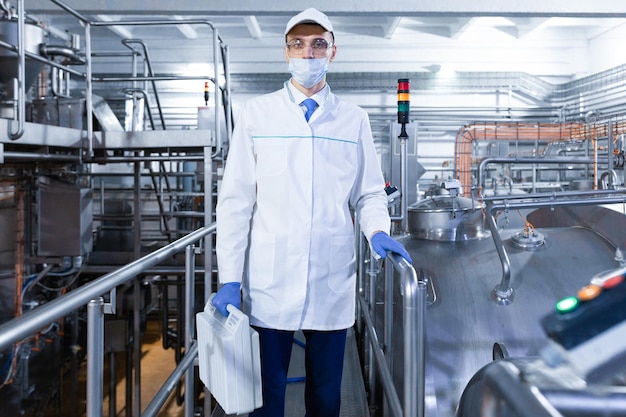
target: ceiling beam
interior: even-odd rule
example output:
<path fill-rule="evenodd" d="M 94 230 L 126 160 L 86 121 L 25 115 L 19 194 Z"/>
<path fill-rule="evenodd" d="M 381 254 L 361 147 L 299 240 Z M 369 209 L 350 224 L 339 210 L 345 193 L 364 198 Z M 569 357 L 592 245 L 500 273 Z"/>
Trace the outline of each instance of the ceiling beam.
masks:
<path fill-rule="evenodd" d="M 517 37 L 521 39 L 534 31 L 543 27 L 549 22 L 549 18 L 510 18 L 509 20 L 514 23 L 517 29 Z"/>
<path fill-rule="evenodd" d="M 258 22 L 257 18 L 254 16 L 244 16 L 244 20 L 251 37 L 255 39 L 260 39 L 262 36 L 262 31 Z"/>
<path fill-rule="evenodd" d="M 384 38 L 389 39 L 391 38 L 399 25 L 402 19 L 401 17 L 394 17 L 396 18 L 392 18 L 388 19 L 388 24 L 383 29 L 384 34 Z"/>
<path fill-rule="evenodd" d="M 578 17 L 626 17 L 623 2 L 612 0 L 554 0 L 550 1 L 542 0 L 509 1 L 493 0 L 478 0 L 469 2 L 465 0 L 440 0 L 436 1 L 376 0 L 317 0 L 316 7 L 330 15 L 362 15 L 386 13 L 401 16 L 471 16 L 475 15 L 492 16 L 531 16 L 544 17 L 555 16 Z M 133 1 L 123 0 L 65 0 L 66 5 L 82 13 L 91 14 L 102 14 L 114 12 L 118 14 L 141 14 L 152 15 L 165 14 L 222 15 L 279 15 L 290 16 L 310 6 L 310 1 L 296 0 L 289 2 L 276 2 L 252 0 L 212 0 L 208 8 L 206 3 L 195 0 L 178 0 L 174 2 L 169 0 Z M 59 7 L 48 0 L 25 0 L 25 9 L 31 13 L 44 12 L 58 12 L 63 13 Z"/>
<path fill-rule="evenodd" d="M 121 26 L 107 26 L 108 29 L 115 33 L 119 36 L 124 39 L 129 39 L 133 38 L 132 32 L 128 28 Z M 105 22 L 111 22 L 115 20 L 108 15 L 96 15 L 97 20 Z"/>
<path fill-rule="evenodd" d="M 191 25 L 187 24 L 181 24 L 176 26 L 177 29 L 188 39 L 195 39 L 198 37 L 197 32 Z M 185 20 L 185 17 L 177 15 L 175 15 L 172 17 L 176 20 Z"/>
<path fill-rule="evenodd" d="M 453 39 L 458 39 L 466 31 L 470 28 L 473 22 L 474 18 L 459 18 L 456 25 L 451 25 L 451 32 L 450 37 Z"/>

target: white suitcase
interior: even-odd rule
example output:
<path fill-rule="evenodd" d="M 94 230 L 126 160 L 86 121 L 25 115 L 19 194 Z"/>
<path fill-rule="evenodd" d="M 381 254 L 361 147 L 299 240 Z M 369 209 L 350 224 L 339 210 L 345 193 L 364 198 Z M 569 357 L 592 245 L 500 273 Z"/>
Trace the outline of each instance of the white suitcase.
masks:
<path fill-rule="evenodd" d="M 215 294 L 211 294 L 203 312 L 197 313 L 196 318 L 198 347 L 199 375 L 201 380 L 222 408 L 226 414 L 246 414 L 262 406 L 261 374 L 260 369 L 259 338 L 257 332 L 249 326 L 249 321 L 248 317 L 232 305 L 228 305 L 229 316 L 225 317 L 212 305 L 211 301 Z"/>

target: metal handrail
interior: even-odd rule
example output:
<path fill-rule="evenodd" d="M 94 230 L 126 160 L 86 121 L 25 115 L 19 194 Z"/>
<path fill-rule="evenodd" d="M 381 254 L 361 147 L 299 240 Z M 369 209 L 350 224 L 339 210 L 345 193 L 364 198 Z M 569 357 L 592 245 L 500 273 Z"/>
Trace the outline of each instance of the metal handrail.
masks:
<path fill-rule="evenodd" d="M 197 343 L 193 343 L 190 349 L 186 353 L 183 359 L 179 363 L 167 379 L 148 405 L 141 416 L 142 417 L 155 417 L 166 402 L 185 372 L 193 365 L 196 357 L 197 357 L 198 347 Z"/>
<path fill-rule="evenodd" d="M 67 315 L 120 285 L 130 281 L 147 269 L 164 261 L 173 255 L 183 250 L 186 246 L 195 242 L 216 231 L 216 225 L 212 224 L 197 230 L 175 241 L 170 244 L 97 279 L 20 316 L 0 325 L 0 351 L 9 347 L 14 343 L 43 328 L 48 324 Z"/>
<path fill-rule="evenodd" d="M 25 116 L 25 43 L 24 36 L 25 28 L 24 5 L 24 0 L 18 0 L 18 32 L 17 47 L 18 51 L 17 70 L 17 82 L 13 82 L 13 100 L 18 102 L 14 104 L 14 108 L 17 113 L 17 120 L 18 124 L 17 131 L 13 133 L 11 121 L 8 125 L 8 135 L 11 140 L 17 140 L 24 134 Z"/>
<path fill-rule="evenodd" d="M 143 40 L 137 39 L 123 39 L 122 44 L 133 51 L 135 51 L 131 44 L 138 44 L 142 47 L 143 51 L 143 55 L 146 63 L 148 72 L 148 76 L 153 77 L 155 76 L 152 65 L 147 45 Z M 165 121 L 156 83 L 154 80 L 151 80 L 151 84 L 155 101 L 158 111 L 161 123 L 162 129 L 166 131 L 166 126 Z M 143 90 L 150 118 L 152 125 L 152 129 L 155 130 L 154 123 L 151 112 L 149 106 L 147 92 Z"/>
<path fill-rule="evenodd" d="M 213 67 L 215 75 L 212 79 L 208 77 L 215 85 L 215 135 L 216 141 L 215 152 L 211 155 L 214 157 L 220 154 L 222 150 L 221 135 L 219 127 L 219 87 L 218 76 L 219 56 L 218 51 L 223 42 L 219 35 L 218 30 L 211 21 L 199 19 L 179 20 L 133 20 L 109 22 L 95 21 L 89 19 L 59 0 L 50 0 L 55 4 L 81 21 L 85 27 L 86 57 L 87 61 L 86 94 L 86 111 L 88 115 L 93 111 L 91 99 L 93 81 L 111 81 L 115 79 L 93 79 L 91 69 L 91 27 L 126 26 L 161 26 L 187 24 L 192 25 L 206 25 L 212 30 L 213 36 Z M 88 156 L 92 156 L 93 152 L 93 128 L 91 118 L 87 118 L 87 128 Z M 169 77 L 133 77 L 134 81 L 146 80 L 152 82 L 168 78 Z M 190 78 L 181 76 L 176 78 L 181 80 Z M 231 109 L 226 109 L 228 113 Z"/>
<path fill-rule="evenodd" d="M 362 295 L 358 295 L 361 313 L 364 319 L 377 368 L 381 374 L 381 382 L 391 413 L 395 417 L 423 417 L 425 413 L 425 320 L 427 289 L 425 281 L 418 279 L 416 272 L 412 265 L 399 255 L 388 252 L 385 263 L 385 280 L 393 280 L 394 271 L 398 271 L 400 277 L 401 293 L 403 297 L 403 333 L 404 367 L 403 408 L 400 402 L 387 361 L 385 353 L 380 346 L 377 334 L 368 304 Z M 385 291 L 385 306 L 393 305 L 393 291 Z M 392 354 L 391 347 L 386 345 L 386 351 L 388 355 Z M 374 300 L 369 301 L 375 305 Z"/>
<path fill-rule="evenodd" d="M 120 285 L 132 280 L 149 268 L 164 261 L 184 249 L 186 250 L 186 259 L 185 277 L 187 290 L 186 303 L 185 349 L 186 353 L 184 364 L 179 364 L 174 373 L 184 366 L 186 390 L 189 394 L 194 392 L 193 370 L 189 369 L 198 352 L 193 350 L 193 324 L 189 324 L 193 319 L 193 289 L 195 281 L 194 262 L 194 243 L 216 231 L 216 223 L 199 229 L 162 248 L 62 296 L 0 326 L 0 351 L 21 340 L 26 336 L 36 332 L 45 325 L 67 315 L 84 305 L 88 304 L 87 349 L 87 398 L 86 405 L 87 417 L 102 417 L 102 384 L 104 353 L 104 317 L 105 307 L 102 295 L 115 289 Z M 185 417 L 193 416 L 193 401 L 190 396 L 186 396 L 185 407 Z M 113 293 L 111 303 L 108 307 L 110 311 L 115 310 Z M 171 376 L 166 382 L 171 381 Z"/>

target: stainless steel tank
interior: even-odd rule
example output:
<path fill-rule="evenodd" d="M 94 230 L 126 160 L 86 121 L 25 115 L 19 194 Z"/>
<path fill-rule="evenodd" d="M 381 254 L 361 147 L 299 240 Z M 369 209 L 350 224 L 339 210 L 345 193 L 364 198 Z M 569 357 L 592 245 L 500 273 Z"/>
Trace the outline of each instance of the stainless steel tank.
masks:
<path fill-rule="evenodd" d="M 485 228 L 485 223 L 483 213 L 484 205 L 469 198 L 446 195 L 437 195 L 417 202 L 407 208 L 407 228 L 410 235 L 419 238 L 441 241 L 458 241 L 475 239 L 489 236 L 489 232 Z"/>
<path fill-rule="evenodd" d="M 427 240 L 411 235 L 400 239 L 410 253 L 416 270 L 428 277 L 429 298 L 426 321 L 426 415 L 452 417 L 464 388 L 473 375 L 494 358 L 494 343 L 497 347 L 495 356 L 534 357 L 546 345 L 547 339 L 540 326 L 540 319 L 554 309 L 555 303 L 566 296 L 573 295 L 597 273 L 620 265 L 615 259 L 616 247 L 611 242 L 624 245 L 620 231 L 626 230 L 626 215 L 600 207 L 593 207 L 593 212 L 586 207 L 569 215 L 569 221 L 563 221 L 565 209 L 541 209 L 526 213 L 527 217 L 544 236 L 543 244 L 525 249 L 511 241 L 525 225 L 525 220 L 514 211 L 501 214 L 498 218 L 500 233 L 511 263 L 511 283 L 514 293 L 513 301 L 508 305 L 498 304 L 491 299 L 491 292 L 501 279 L 502 267 L 492 238 L 484 239 L 445 241 Z M 400 387 L 404 370 L 402 353 L 394 354 L 392 370 L 395 383 Z M 402 352 L 401 332 L 394 332 L 393 347 L 395 352 Z M 402 322 L 401 303 L 394 303 L 394 321 Z M 582 219 L 585 224 L 576 224 Z"/>
<path fill-rule="evenodd" d="M 0 83 L 6 87 L 10 82 L 12 78 L 17 78 L 17 74 L 18 58 L 17 53 L 4 48 L 0 48 Z M 27 23 L 24 28 L 24 41 L 25 51 L 39 55 L 39 47 L 44 42 L 45 30 L 39 26 Z M 0 40 L 11 45 L 17 46 L 18 42 L 18 30 L 17 21 L 13 20 L 0 20 Z M 31 87 L 43 65 L 43 63 L 30 59 L 26 59 L 24 87 L 26 92 Z"/>

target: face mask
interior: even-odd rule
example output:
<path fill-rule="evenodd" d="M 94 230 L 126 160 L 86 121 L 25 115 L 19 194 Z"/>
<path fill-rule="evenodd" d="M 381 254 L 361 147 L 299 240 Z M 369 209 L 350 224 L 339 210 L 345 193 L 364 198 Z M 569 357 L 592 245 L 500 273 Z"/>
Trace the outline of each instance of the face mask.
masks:
<path fill-rule="evenodd" d="M 312 59 L 294 58 L 290 58 L 289 63 L 289 70 L 295 81 L 296 81 L 306 88 L 310 88 L 320 82 L 324 77 L 328 71 L 328 66 L 329 62 L 327 58 Z"/>

